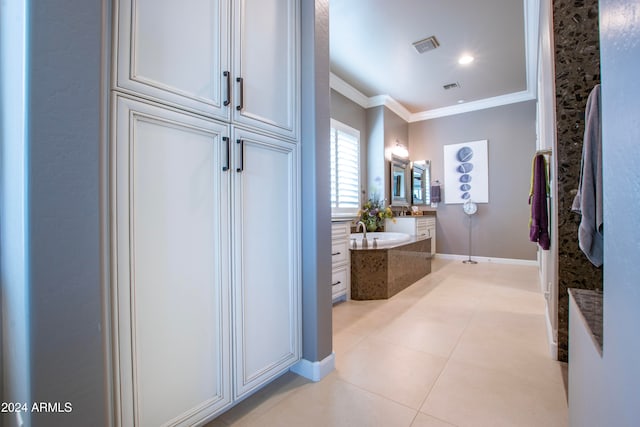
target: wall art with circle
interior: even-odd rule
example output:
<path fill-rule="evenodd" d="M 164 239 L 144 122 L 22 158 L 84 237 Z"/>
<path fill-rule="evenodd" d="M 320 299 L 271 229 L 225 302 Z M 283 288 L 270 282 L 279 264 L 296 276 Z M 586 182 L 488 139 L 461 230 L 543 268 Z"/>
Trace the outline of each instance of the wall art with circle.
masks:
<path fill-rule="evenodd" d="M 488 203 L 488 147 L 487 140 L 482 140 L 463 143 L 444 145 L 444 196 L 446 204 L 461 204 L 468 200 L 478 203 Z"/>

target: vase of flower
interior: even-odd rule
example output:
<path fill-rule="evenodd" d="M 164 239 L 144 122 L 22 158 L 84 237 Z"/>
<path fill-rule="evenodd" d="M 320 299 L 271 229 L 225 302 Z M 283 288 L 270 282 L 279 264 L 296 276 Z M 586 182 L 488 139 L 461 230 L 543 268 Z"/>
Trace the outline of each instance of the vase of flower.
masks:
<path fill-rule="evenodd" d="M 384 226 L 384 222 L 386 218 L 393 218 L 393 213 L 389 207 L 384 207 L 384 200 L 378 198 L 377 195 L 373 195 L 362 207 L 359 213 L 359 220 L 364 223 L 368 232 L 381 231 Z"/>
<path fill-rule="evenodd" d="M 378 224 L 377 218 L 374 217 L 369 219 L 365 222 L 367 231 L 369 232 L 373 232 L 377 231 L 379 227 L 379 222 Z"/>

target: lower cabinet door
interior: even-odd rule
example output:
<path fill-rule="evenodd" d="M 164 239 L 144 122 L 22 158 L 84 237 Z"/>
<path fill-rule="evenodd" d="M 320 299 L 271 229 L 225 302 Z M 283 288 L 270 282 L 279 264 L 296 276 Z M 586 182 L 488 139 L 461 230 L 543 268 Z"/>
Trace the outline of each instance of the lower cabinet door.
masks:
<path fill-rule="evenodd" d="M 286 370 L 300 358 L 300 326 L 299 215 L 300 211 L 298 157 L 297 145 L 277 139 L 236 128 L 232 144 L 234 148 L 233 158 L 234 162 L 232 191 L 234 208 L 232 212 L 235 228 L 232 243 L 234 247 L 234 289 L 235 367 L 235 397 L 244 396 Z"/>
<path fill-rule="evenodd" d="M 213 416 L 231 403 L 231 365 L 228 224 L 229 173 L 221 171 L 226 159 L 228 126 L 123 97 L 116 97 L 114 114 L 116 123 L 112 153 L 112 200 L 115 216 L 112 221 L 115 262 L 113 278 L 114 341 L 117 357 L 114 364 L 119 424 L 125 426 L 193 425 Z"/>

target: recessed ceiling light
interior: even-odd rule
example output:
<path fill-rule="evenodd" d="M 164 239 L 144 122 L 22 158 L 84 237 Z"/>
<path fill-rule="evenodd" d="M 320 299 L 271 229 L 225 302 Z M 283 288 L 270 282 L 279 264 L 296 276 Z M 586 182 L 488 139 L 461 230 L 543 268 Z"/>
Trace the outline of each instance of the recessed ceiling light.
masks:
<path fill-rule="evenodd" d="M 456 102 L 459 104 L 461 104 L 465 102 L 465 100 L 461 99 Z"/>
<path fill-rule="evenodd" d="M 467 65 L 474 61 L 474 57 L 470 55 L 465 54 L 459 58 L 458 63 L 461 65 Z"/>

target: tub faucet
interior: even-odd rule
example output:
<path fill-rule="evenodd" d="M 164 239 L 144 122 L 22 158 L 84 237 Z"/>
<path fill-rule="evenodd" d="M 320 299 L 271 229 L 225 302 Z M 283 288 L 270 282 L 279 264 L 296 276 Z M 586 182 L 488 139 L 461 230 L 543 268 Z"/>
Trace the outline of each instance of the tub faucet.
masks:
<path fill-rule="evenodd" d="M 356 226 L 356 232 L 358 232 L 359 228 L 362 227 L 363 233 L 362 244 L 362 248 L 366 248 L 368 247 L 368 243 L 366 235 L 367 232 L 365 223 L 363 221 L 359 221 Z"/>

